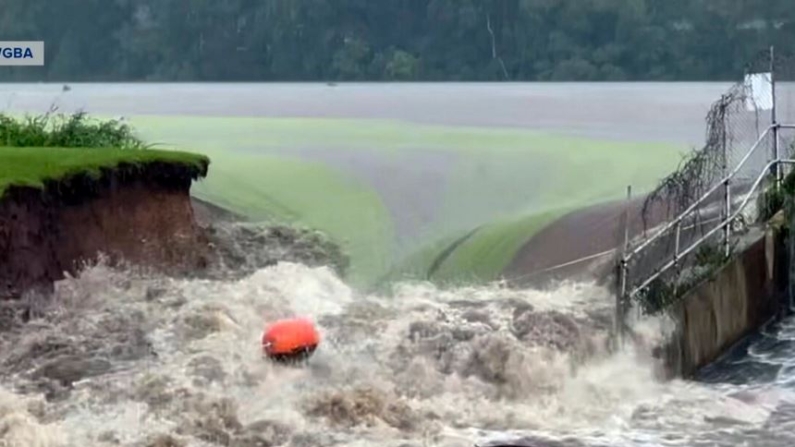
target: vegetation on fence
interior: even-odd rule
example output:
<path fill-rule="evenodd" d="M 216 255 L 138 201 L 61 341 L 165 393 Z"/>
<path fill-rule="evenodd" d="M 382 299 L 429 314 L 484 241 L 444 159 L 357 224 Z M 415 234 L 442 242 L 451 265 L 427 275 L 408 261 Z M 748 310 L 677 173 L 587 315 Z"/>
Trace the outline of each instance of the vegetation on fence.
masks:
<path fill-rule="evenodd" d="M 689 291 L 702 282 L 711 278 L 729 261 L 732 250 L 727 257 L 722 244 L 703 244 L 695 253 L 693 262 L 687 267 L 683 269 L 673 278 L 658 278 L 636 296 L 636 300 L 645 315 L 654 315 L 666 310 L 679 301 Z"/>
<path fill-rule="evenodd" d="M 713 277 L 728 261 L 734 250 L 730 250 L 729 257 L 725 253 L 721 243 L 706 243 L 698 249 L 689 266 L 680 269 L 671 277 L 661 277 L 651 282 L 649 286 L 636 295 L 635 300 L 640 306 L 644 314 L 653 315 L 666 310 L 679 301 L 684 294 L 700 283 Z M 791 217 L 795 214 L 795 170 L 784 178 L 780 185 L 773 183 L 759 196 L 759 203 L 758 222 L 766 222 L 773 218 L 777 213 L 783 210 Z M 791 221 L 789 216 L 785 221 L 783 227 L 784 231 L 788 231 Z"/>
<path fill-rule="evenodd" d="M 670 219 L 689 210 L 686 225 L 695 229 L 704 228 L 705 220 L 714 216 L 714 203 L 709 200 L 690 208 L 734 169 L 753 169 L 753 166 L 739 167 L 735 164 L 749 148 L 751 142 L 759 138 L 760 126 L 769 119 L 768 111 L 758 109 L 751 111 L 747 110 L 749 92 L 743 81 L 736 83 L 712 105 L 707 116 L 707 138 L 703 147 L 688 154 L 677 170 L 661 180 L 658 186 L 644 200 L 641 216 L 645 231 L 658 221 L 661 212 Z M 727 260 L 717 234 L 713 240 L 705 243 L 700 252 L 679 258 L 676 266 L 663 274 L 646 289 L 635 297 L 646 313 L 655 313 L 665 309 L 679 299 L 683 293 L 715 273 Z M 677 239 L 670 235 L 653 242 L 627 266 L 626 288 L 633 290 L 671 259 Z M 738 235 L 751 223 L 767 222 L 791 201 L 786 197 L 795 191 L 795 180 L 790 176 L 782 187 L 771 181 L 757 198 L 757 213 L 749 223 L 741 212 L 731 223 L 732 234 Z M 744 73 L 754 73 L 769 70 L 772 62 L 778 79 L 788 79 L 795 70 L 795 61 L 790 54 L 781 55 L 778 51 L 773 61 L 769 51 L 763 51 L 747 64 Z M 788 154 L 795 152 L 795 147 L 790 146 Z"/>
<path fill-rule="evenodd" d="M 779 189 L 779 194 L 781 197 L 781 205 L 779 209 L 784 211 L 787 216 L 795 216 L 795 169 L 783 179 L 781 186 Z M 785 225 L 788 229 L 792 223 L 788 217 L 785 221 Z M 793 145 L 795 150 L 795 142 Z"/>
<path fill-rule="evenodd" d="M 783 209 L 788 202 L 787 197 L 791 197 L 795 191 L 795 178 L 793 178 L 794 171 L 785 177 L 781 185 L 774 182 L 768 186 L 760 196 L 759 201 L 759 221 L 764 222 L 769 220 L 777 213 Z M 787 149 L 786 154 L 795 154 L 795 141 Z"/>
<path fill-rule="evenodd" d="M 760 196 L 759 212 L 758 221 L 763 222 L 769 220 L 784 207 L 785 201 L 785 193 L 783 188 L 774 183 L 767 188 Z"/>

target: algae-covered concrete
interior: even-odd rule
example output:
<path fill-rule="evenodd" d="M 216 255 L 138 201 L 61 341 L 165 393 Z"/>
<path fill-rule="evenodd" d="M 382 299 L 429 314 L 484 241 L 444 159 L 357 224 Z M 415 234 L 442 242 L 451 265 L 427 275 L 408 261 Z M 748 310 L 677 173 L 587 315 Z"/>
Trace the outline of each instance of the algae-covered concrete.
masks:
<path fill-rule="evenodd" d="M 780 213 L 763 229 L 754 229 L 744 237 L 736 255 L 712 277 L 702 282 L 686 293 L 670 314 L 678 322 L 677 331 L 668 347 L 666 358 L 669 372 L 675 375 L 688 377 L 715 360 L 735 343 L 777 315 L 782 308 L 781 303 L 787 292 L 789 258 L 783 225 L 783 217 Z"/>

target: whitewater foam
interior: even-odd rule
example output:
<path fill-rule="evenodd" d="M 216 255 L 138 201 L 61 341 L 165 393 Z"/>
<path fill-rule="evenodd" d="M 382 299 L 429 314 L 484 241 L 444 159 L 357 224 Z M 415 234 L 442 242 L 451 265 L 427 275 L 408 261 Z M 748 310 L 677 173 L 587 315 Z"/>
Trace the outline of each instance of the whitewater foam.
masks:
<path fill-rule="evenodd" d="M 356 294 L 327 268 L 281 263 L 239 279 L 169 279 L 97 265 L 56 284 L 56 296 L 36 320 L 2 333 L 0 360 L 5 388 L 0 395 L 0 440 L 9 446 L 128 446 L 380 445 L 470 445 L 498 433 L 558 439 L 573 437 L 586 445 L 677 445 L 709 431 L 761 426 L 786 396 L 774 390 L 747 391 L 754 398 L 738 398 L 738 388 L 657 379 L 659 365 L 648 349 L 668 325 L 660 319 L 635 324 L 643 342 L 611 355 L 606 347 L 612 299 L 607 291 L 593 284 L 569 283 L 551 291 L 515 290 L 498 286 L 440 290 L 428 284 L 401 284 L 389 296 Z M 324 340 L 307 368 L 281 367 L 263 359 L 258 342 L 266 320 L 305 314 L 317 321 Z"/>

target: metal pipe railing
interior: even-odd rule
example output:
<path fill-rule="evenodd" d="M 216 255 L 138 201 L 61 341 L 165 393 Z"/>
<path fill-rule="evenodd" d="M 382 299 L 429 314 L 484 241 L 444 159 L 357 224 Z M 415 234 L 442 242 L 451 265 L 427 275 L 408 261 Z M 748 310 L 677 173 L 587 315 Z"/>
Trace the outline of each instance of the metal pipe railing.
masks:
<path fill-rule="evenodd" d="M 795 159 L 784 159 L 782 160 L 774 160 L 768 163 L 757 178 L 748 193 L 735 212 L 727 216 L 724 221 L 691 244 L 680 253 L 674 256 L 674 259 L 665 264 L 642 283 L 638 286 L 632 289 L 628 295 L 631 300 L 637 293 L 649 286 L 651 283 L 676 264 L 679 257 L 686 256 L 719 231 L 729 226 L 744 209 L 747 205 L 753 194 L 759 186 L 762 180 L 766 178 L 771 168 L 779 164 L 795 164 Z"/>
<path fill-rule="evenodd" d="M 719 182 L 712 187 L 697 200 L 671 221 L 653 235 L 631 251 L 627 253 L 624 259 L 628 262 L 652 243 L 661 237 L 677 224 L 683 220 L 704 201 L 734 176 L 735 176 L 750 157 L 756 150 L 767 135 L 772 130 L 773 126 L 769 126 L 762 134 L 741 160 L 736 167 Z"/>
<path fill-rule="evenodd" d="M 724 219 L 730 222 L 734 219 L 730 219 L 731 209 L 731 191 L 730 182 L 728 179 L 724 186 L 724 195 L 725 199 L 724 206 Z M 725 256 L 730 256 L 730 247 L 731 229 L 729 224 L 724 227 L 724 252 Z M 753 186 L 752 189 L 748 192 L 746 197 L 750 197 L 754 191 Z M 775 166 L 779 166 L 778 162 Z"/>

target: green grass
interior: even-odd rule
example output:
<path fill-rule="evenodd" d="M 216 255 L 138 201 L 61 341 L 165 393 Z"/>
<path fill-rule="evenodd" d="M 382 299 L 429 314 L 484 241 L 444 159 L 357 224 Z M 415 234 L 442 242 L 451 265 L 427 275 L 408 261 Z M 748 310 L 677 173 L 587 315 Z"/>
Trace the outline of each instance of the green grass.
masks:
<path fill-rule="evenodd" d="M 319 229 L 340 245 L 351 256 L 351 265 L 348 279 L 356 286 L 368 285 L 387 270 L 394 235 L 388 213 L 377 194 L 364 185 L 321 164 L 302 161 L 285 157 L 239 154 L 228 151 L 207 151 L 213 160 L 213 169 L 208 178 L 192 187 L 194 195 L 256 220 L 277 222 Z"/>
<path fill-rule="evenodd" d="M 87 174 L 95 177 L 99 175 L 102 168 L 112 168 L 122 163 L 138 165 L 153 162 L 171 162 L 193 167 L 202 173 L 209 160 L 206 156 L 178 151 L 146 150 L 144 142 L 135 135 L 132 128 L 120 121 L 91 118 L 82 111 L 70 115 L 56 114 L 52 110 L 44 114 L 33 116 L 0 114 L 0 195 L 10 186 L 42 187 L 47 180 L 57 180 L 76 174 Z"/>
<path fill-rule="evenodd" d="M 89 117 L 87 113 L 81 111 L 68 115 L 56 113 L 52 110 L 46 113 L 34 116 L 26 115 L 13 115 L 0 114 L 0 146 L 13 147 L 109 148 L 128 149 L 141 149 L 146 147 L 143 141 L 135 136 L 132 128 L 126 124 L 114 119 L 100 120 Z"/>
<path fill-rule="evenodd" d="M 171 162 L 199 168 L 209 160 L 204 156 L 180 151 L 146 150 L 130 150 L 106 148 L 65 148 L 48 147 L 44 148 L 22 147 L 0 147 L 0 195 L 10 186 L 19 186 L 42 187 L 45 181 L 62 179 L 71 175 L 85 173 L 92 176 L 99 176 L 101 168 L 113 168 L 121 163 L 142 164 L 153 162 Z"/>

